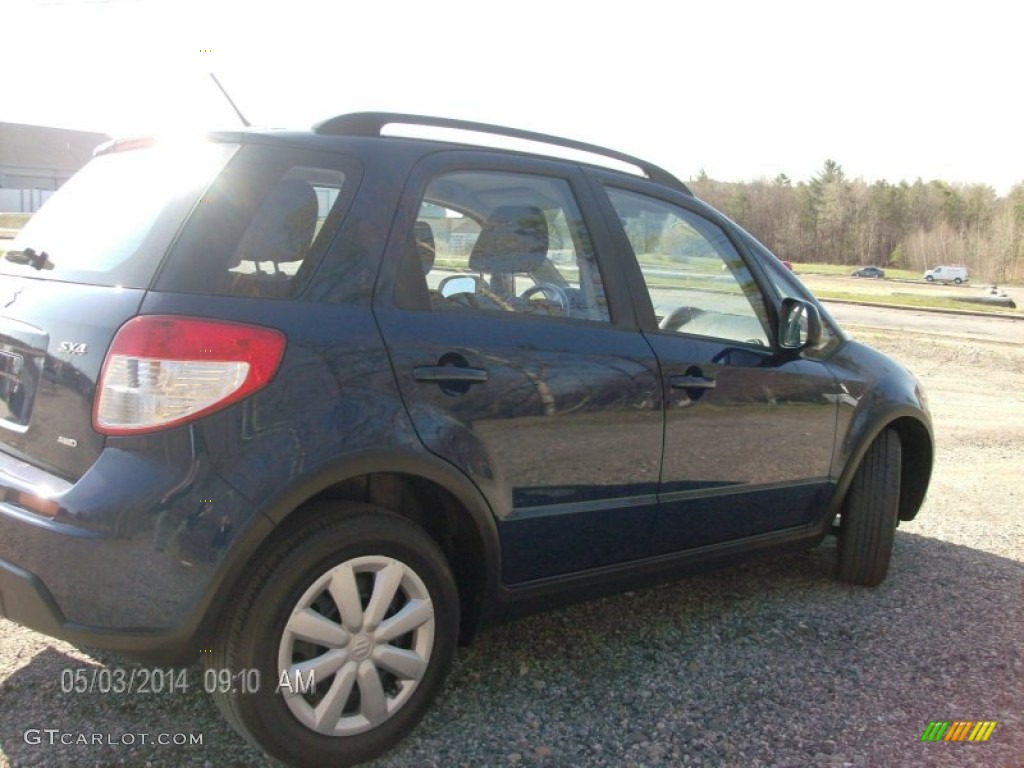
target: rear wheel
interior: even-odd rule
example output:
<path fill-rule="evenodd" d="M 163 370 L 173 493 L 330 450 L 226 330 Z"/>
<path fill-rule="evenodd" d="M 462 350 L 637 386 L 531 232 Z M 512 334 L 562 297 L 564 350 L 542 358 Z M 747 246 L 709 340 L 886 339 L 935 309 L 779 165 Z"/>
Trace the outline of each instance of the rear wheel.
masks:
<path fill-rule="evenodd" d="M 842 510 L 839 531 L 837 577 L 840 581 L 869 586 L 878 585 L 885 579 L 891 558 L 898 516 L 901 464 L 901 445 L 899 437 L 893 430 L 885 430 L 872 444 L 865 455 L 847 493 Z"/>
<path fill-rule="evenodd" d="M 455 650 L 458 624 L 458 593 L 445 558 L 433 540 L 409 520 L 367 505 L 353 504 L 340 509 L 326 504 L 312 509 L 306 521 L 276 543 L 255 570 L 224 623 L 208 665 L 223 680 L 225 669 L 247 681 L 259 680 L 259 691 L 248 693 L 233 685 L 213 693 L 218 705 L 237 730 L 272 757 L 297 766 L 348 766 L 370 759 L 396 744 L 420 719 L 441 686 Z"/>

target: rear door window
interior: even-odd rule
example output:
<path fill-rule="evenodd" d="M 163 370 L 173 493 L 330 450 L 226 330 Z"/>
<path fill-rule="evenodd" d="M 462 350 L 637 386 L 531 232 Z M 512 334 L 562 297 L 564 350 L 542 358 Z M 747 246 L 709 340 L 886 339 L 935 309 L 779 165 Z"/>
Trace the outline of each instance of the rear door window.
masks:
<path fill-rule="evenodd" d="M 520 173 L 477 171 L 458 171 L 435 177 L 425 191 L 410 242 L 415 244 L 418 259 L 411 261 L 414 270 L 422 270 L 432 309 L 446 311 L 511 312 L 526 315 L 604 322 L 611 321 L 603 283 L 589 234 L 570 185 L 563 179 Z"/>

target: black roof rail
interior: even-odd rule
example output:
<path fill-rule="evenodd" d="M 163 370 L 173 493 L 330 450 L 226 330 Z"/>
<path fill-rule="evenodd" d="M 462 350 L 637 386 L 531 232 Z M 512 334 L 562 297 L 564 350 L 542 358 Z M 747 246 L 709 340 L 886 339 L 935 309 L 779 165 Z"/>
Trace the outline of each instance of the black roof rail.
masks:
<path fill-rule="evenodd" d="M 370 137 L 381 137 L 383 128 L 388 125 L 398 124 L 436 127 L 490 134 L 559 146 L 608 158 L 634 166 L 650 179 L 692 195 L 683 182 L 667 171 L 642 159 L 600 146 L 574 140 L 529 131 L 490 124 L 446 118 L 396 113 L 364 112 L 341 115 L 321 121 L 313 126 L 314 133 L 325 135 L 340 135 Z"/>

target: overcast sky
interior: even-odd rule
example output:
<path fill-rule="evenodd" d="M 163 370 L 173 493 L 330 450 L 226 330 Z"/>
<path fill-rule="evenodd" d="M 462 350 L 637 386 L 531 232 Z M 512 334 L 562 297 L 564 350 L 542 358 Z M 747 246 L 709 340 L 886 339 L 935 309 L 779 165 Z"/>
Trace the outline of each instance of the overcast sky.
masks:
<path fill-rule="evenodd" d="M 369 110 L 414 112 L 510 125 L 597 143 L 644 157 L 687 180 L 704 169 L 710 177 L 731 182 L 787 174 L 794 181 L 809 180 L 831 157 L 853 178 L 985 183 L 1002 194 L 1024 179 L 1024 67 L 1021 56 L 1024 7 L 1010 0 L 961 2 L 894 0 L 851 3 L 750 0 L 562 2 L 555 0 L 476 1 L 320 0 L 249 2 L 126 0 L 4 0 L 0 120 L 96 130 L 118 135 L 183 127 L 234 127 L 239 122 L 205 73 L 214 70 L 249 120 L 258 125 L 304 127 L 333 114 Z"/>

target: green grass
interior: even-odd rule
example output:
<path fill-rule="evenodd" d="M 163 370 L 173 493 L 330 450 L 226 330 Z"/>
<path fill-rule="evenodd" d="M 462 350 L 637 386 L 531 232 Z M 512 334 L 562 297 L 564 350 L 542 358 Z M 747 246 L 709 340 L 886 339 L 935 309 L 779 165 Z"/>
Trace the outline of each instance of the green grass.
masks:
<path fill-rule="evenodd" d="M 815 290 L 815 297 L 826 301 L 830 299 L 850 301 L 866 304 L 873 304 L 969 311 L 976 311 L 996 313 L 1019 313 L 1019 310 L 1012 310 L 1007 308 L 960 301 L 950 298 L 902 294 L 882 295 L 873 295 L 853 292 L 822 290 Z"/>
<path fill-rule="evenodd" d="M 5 229 L 21 229 L 24 225 L 31 217 L 32 213 L 0 213 L 0 228 Z"/>

